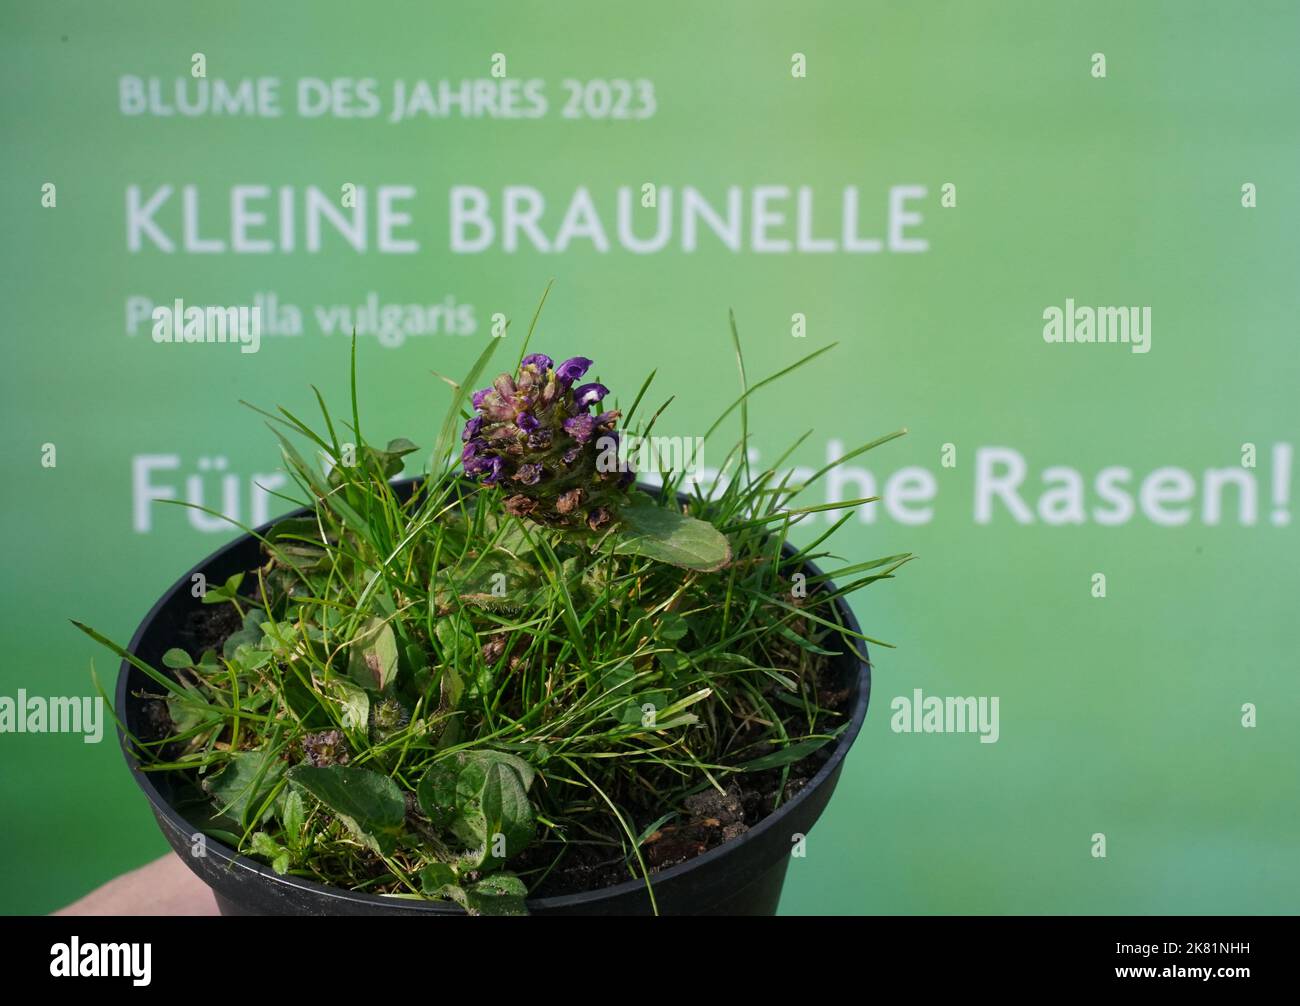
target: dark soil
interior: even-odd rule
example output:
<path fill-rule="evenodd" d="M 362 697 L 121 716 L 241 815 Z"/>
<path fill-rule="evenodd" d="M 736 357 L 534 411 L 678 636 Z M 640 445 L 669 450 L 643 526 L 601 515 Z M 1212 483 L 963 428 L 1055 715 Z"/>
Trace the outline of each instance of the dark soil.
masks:
<path fill-rule="evenodd" d="M 197 661 L 206 650 L 214 650 L 219 654 L 226 639 L 242 627 L 242 618 L 231 604 L 204 605 L 189 612 L 185 623 L 180 629 L 176 645 L 185 650 Z"/>

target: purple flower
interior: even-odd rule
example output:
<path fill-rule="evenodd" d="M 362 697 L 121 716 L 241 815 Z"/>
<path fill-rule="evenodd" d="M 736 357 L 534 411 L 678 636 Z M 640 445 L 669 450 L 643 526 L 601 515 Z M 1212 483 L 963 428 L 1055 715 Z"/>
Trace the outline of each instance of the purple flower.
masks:
<path fill-rule="evenodd" d="M 304 754 L 309 764 L 318 767 L 334 765 L 345 765 L 351 760 L 345 738 L 338 729 L 304 735 L 301 742 Z"/>
<path fill-rule="evenodd" d="M 483 484 L 494 484 L 502 477 L 504 464 L 500 456 L 475 454 L 477 455 L 463 461 L 463 469 L 466 475 L 473 476 L 482 476 Z"/>
<path fill-rule="evenodd" d="M 556 378 L 567 386 L 583 377 L 594 361 L 583 357 L 574 357 L 560 364 L 556 371 Z"/>
<path fill-rule="evenodd" d="M 589 357 L 573 357 L 556 366 L 550 355 L 535 353 L 524 356 L 516 373 L 500 373 L 489 386 L 473 394 L 475 413 L 462 430 L 462 464 L 465 477 L 480 480 L 482 485 L 504 487 L 500 504 L 503 512 L 554 527 L 606 528 L 615 518 L 617 509 L 626 502 L 625 484 L 632 479 L 631 472 L 609 463 L 610 445 L 617 449 L 616 410 L 595 413 L 611 392 L 599 382 L 580 383 L 594 363 Z"/>
<path fill-rule="evenodd" d="M 563 428 L 567 433 L 580 443 L 585 443 L 590 440 L 595 426 L 593 417 L 586 414 L 579 414 L 563 421 Z"/>
<path fill-rule="evenodd" d="M 586 408 L 601 401 L 610 391 L 602 384 L 593 382 L 578 387 L 574 392 L 575 403 L 580 408 Z"/>
<path fill-rule="evenodd" d="M 524 485 L 535 485 L 540 481 L 543 471 L 541 464 L 531 463 L 527 464 L 521 465 L 514 476 L 514 480 Z"/>

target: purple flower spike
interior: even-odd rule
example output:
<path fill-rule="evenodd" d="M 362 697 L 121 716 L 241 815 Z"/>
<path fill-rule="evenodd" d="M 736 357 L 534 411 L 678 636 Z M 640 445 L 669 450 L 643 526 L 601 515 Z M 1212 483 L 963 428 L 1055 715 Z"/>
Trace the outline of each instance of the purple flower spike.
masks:
<path fill-rule="evenodd" d="M 589 415 L 581 414 L 564 420 L 563 427 L 567 433 L 580 443 L 585 443 L 590 440 L 594 429 L 594 419 Z"/>
<path fill-rule="evenodd" d="M 465 476 L 503 490 L 498 504 L 505 514 L 555 528 L 606 529 L 627 501 L 626 487 L 633 477 L 631 471 L 606 464 L 610 445 L 617 447 L 617 411 L 599 411 L 611 391 L 597 381 L 582 383 L 594 361 L 577 355 L 557 365 L 546 353 L 526 354 L 516 372 L 499 374 L 489 387 L 473 393 L 475 415 L 464 425 L 462 463 Z"/>
<path fill-rule="evenodd" d="M 567 386 L 583 377 L 594 361 L 583 357 L 576 357 L 565 361 L 556 368 L 556 378 Z"/>
<path fill-rule="evenodd" d="M 582 385 L 574 390 L 575 404 L 580 408 L 586 408 L 602 401 L 609 391 L 604 385 L 595 382 Z"/>

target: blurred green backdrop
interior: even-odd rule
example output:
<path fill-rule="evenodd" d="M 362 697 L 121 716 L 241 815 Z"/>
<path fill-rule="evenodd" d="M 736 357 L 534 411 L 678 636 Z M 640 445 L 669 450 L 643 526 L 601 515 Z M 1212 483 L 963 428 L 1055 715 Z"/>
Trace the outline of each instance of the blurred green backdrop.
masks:
<path fill-rule="evenodd" d="M 240 520 L 250 519 L 250 479 L 277 471 L 275 441 L 239 399 L 312 412 L 310 384 L 345 402 L 347 339 L 323 333 L 314 308 L 367 303 L 457 306 L 457 332 L 360 341 L 361 392 L 369 430 L 430 446 L 448 396 L 431 372 L 464 373 L 500 312 L 515 346 L 547 280 L 556 280 L 534 348 L 596 358 L 599 378 L 628 398 L 652 367 L 660 397 L 677 395 L 660 431 L 697 436 L 736 392 L 726 310 L 735 307 L 753 380 L 835 340 L 839 347 L 751 404 L 760 461 L 816 427 L 793 461 L 804 466 L 903 425 L 910 435 L 851 463 L 884 486 L 895 471 L 919 468 L 890 489 L 934 498 L 881 504 L 836 534 L 835 550 L 854 561 L 909 550 L 921 558 L 856 600 L 865 631 L 899 645 L 876 649 L 873 706 L 829 811 L 789 870 L 785 913 L 1294 912 L 1299 908 L 1297 534 L 1292 473 L 1278 465 L 1297 438 L 1298 8 L 1293 4 L 670 3 L 562 3 L 6 3 L 0 11 L 0 167 L 4 204 L 3 518 L 7 533 L 0 695 L 91 695 L 90 664 L 112 678 L 116 663 L 67 624 L 76 616 L 124 642 L 164 587 L 231 534 L 197 529 L 185 509 L 144 500 L 136 471 L 156 456 L 147 481 L 222 507 L 221 477 L 234 474 Z M 47 912 L 165 849 L 112 739 L 0 734 L 0 911 Z M 301 309 L 301 336 L 263 334 L 260 350 L 154 344 L 143 304 L 252 304 L 259 293 Z M 1075 304 L 1150 307 L 1152 349 L 1044 342 L 1044 310 Z M 919 687 L 925 695 L 998 697 L 1001 735 L 895 733 L 889 703 Z M 1000 499 L 978 520 L 979 450 L 993 446 L 1024 457 L 1025 523 Z M 365 192 L 364 240 L 350 243 L 326 215 L 312 251 L 309 188 L 337 207 L 345 184 Z M 497 232 L 483 252 L 457 250 L 454 188 L 481 189 Z M 544 253 L 527 236 L 509 251 L 502 202 L 508 185 L 541 195 Z M 628 187 L 636 236 L 648 241 L 658 218 L 641 200 L 650 182 L 673 230 L 663 250 L 638 255 L 618 233 L 618 190 Z M 736 188 L 740 228 L 732 242 L 700 222 L 693 251 L 682 230 L 687 186 L 721 215 Z M 209 99 L 220 82 L 250 105 L 179 115 L 176 96 L 201 109 L 193 54 L 203 53 Z M 1127 520 L 1094 484 L 1101 470 L 1129 468 Z M 857 190 L 856 237 L 886 242 L 878 254 L 845 248 L 843 191 Z M 1038 498 L 1073 479 L 1079 473 L 1082 505 Z M 394 122 L 397 83 L 427 100 Z M 1218 507 L 1206 471 L 1234 469 Z M 843 495 L 861 495 L 862 472 L 842 471 Z M 586 190 L 609 248 L 602 251 L 580 193 Z M 1258 467 L 1242 469 L 1243 444 L 1257 445 Z"/>

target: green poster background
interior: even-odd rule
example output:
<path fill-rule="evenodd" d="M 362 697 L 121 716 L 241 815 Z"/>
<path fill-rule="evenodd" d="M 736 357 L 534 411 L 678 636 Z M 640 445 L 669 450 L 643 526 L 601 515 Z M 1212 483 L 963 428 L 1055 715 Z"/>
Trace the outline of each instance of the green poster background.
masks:
<path fill-rule="evenodd" d="M 0 694 L 91 695 L 90 666 L 112 678 L 116 663 L 68 625 L 73 616 L 124 642 L 164 587 L 232 534 L 196 529 L 184 508 L 142 504 L 134 473 L 151 456 L 149 480 L 221 507 L 221 477 L 235 474 L 241 520 L 250 519 L 250 479 L 278 470 L 274 439 L 239 399 L 310 413 L 313 383 L 336 405 L 346 402 L 347 338 L 322 333 L 314 305 L 470 305 L 473 333 L 360 339 L 361 394 L 368 430 L 430 446 L 448 397 L 432 372 L 463 374 L 501 312 L 514 346 L 547 281 L 556 280 L 534 348 L 596 358 L 599 379 L 628 398 L 653 367 L 660 399 L 675 395 L 663 432 L 698 436 L 737 391 L 725 318 L 735 308 L 752 378 L 835 341 L 838 348 L 754 400 L 749 413 L 761 461 L 815 427 L 792 461 L 805 467 L 900 426 L 911 432 L 837 474 L 845 497 L 888 488 L 887 498 L 834 536 L 835 551 L 853 561 L 910 550 L 920 558 L 854 602 L 865 630 L 898 646 L 876 648 L 873 705 L 830 808 L 790 868 L 784 913 L 1295 912 L 1299 906 L 1296 484 L 1283 463 L 1297 440 L 1298 9 L 1290 3 L 704 4 L 6 3 L 0 11 L 0 175 L 4 214 L 3 509 L 6 549 Z M 165 848 L 112 739 L 0 734 L 0 911 L 47 912 Z M 250 304 L 259 292 L 303 309 L 303 335 L 264 335 L 257 354 L 227 346 L 155 344 L 147 321 L 128 332 L 129 303 Z M 481 253 L 454 251 L 452 189 L 481 189 L 501 230 L 506 186 L 541 194 L 543 235 L 553 246 L 579 189 L 589 193 L 609 250 L 579 228 L 562 250 L 507 249 L 502 233 Z M 538 118 L 464 114 L 479 99 L 391 123 L 394 82 L 488 81 L 496 54 L 547 103 Z M 202 52 L 209 84 L 274 79 L 279 115 L 135 113 L 133 80 L 193 88 L 191 54 Z M 1149 307 L 1151 348 L 1045 342 L 1045 310 L 1073 305 Z M 999 736 L 895 731 L 891 702 L 914 694 L 998 698 Z M 308 249 L 309 186 L 336 203 L 346 183 L 367 192 L 364 252 L 325 219 L 317 252 Z M 618 189 L 630 188 L 637 235 L 649 236 L 657 218 L 640 201 L 646 182 L 672 194 L 673 234 L 662 250 L 638 255 L 617 238 Z M 734 248 L 702 223 L 688 252 L 681 207 L 688 186 L 720 213 L 736 188 L 744 215 Z M 1023 512 L 987 489 L 1002 447 L 1024 460 Z M 302 115 L 302 79 L 345 80 L 331 114 Z M 171 187 L 153 220 L 170 253 L 144 227 L 132 251 L 131 189 L 145 199 Z M 877 254 L 843 247 L 843 191 L 857 190 L 856 239 L 885 242 Z M 266 187 L 247 203 L 267 218 L 235 234 L 232 189 Z M 418 243 L 418 252 L 383 250 L 380 187 L 390 187 L 390 239 Z M 1128 510 L 1097 487 L 1099 472 L 1125 467 Z M 281 239 L 280 189 L 292 188 L 292 250 Z M 372 80 L 379 113 L 366 118 L 355 81 Z M 197 228 L 186 241 L 184 189 L 193 187 Z M 805 187 L 813 207 L 802 237 L 797 209 Z M 230 249 L 267 240 L 270 252 Z"/>

